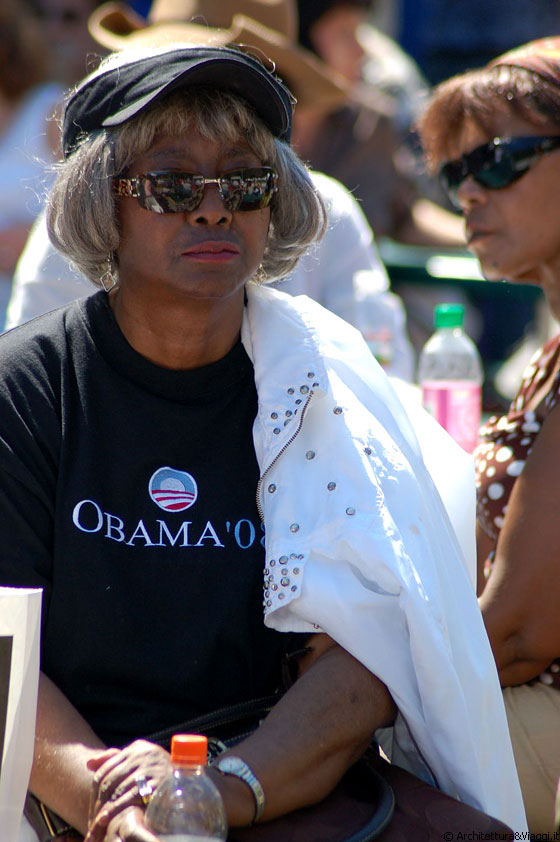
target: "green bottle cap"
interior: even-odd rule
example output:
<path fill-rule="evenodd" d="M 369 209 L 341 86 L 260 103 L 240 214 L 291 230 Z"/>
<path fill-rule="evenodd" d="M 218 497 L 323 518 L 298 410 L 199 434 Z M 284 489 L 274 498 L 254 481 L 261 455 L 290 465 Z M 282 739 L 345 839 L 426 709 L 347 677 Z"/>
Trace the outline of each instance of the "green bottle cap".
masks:
<path fill-rule="evenodd" d="M 449 328 L 462 327 L 464 316 L 464 306 L 460 304 L 450 303 L 443 303 L 435 306 L 434 311 L 434 324 L 436 329 L 441 328 Z"/>

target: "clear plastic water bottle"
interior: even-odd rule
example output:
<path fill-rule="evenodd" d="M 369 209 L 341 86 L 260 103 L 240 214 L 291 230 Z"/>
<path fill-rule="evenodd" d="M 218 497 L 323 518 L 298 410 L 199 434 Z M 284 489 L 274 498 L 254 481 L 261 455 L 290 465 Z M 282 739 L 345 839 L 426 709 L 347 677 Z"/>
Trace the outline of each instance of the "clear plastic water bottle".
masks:
<path fill-rule="evenodd" d="M 477 443 L 481 416 L 481 387 L 483 376 L 481 359 L 476 346 L 463 329 L 464 307 L 459 304 L 438 304 L 434 310 L 434 321 L 435 331 L 425 344 L 420 354 L 418 370 L 418 381 L 421 388 L 423 405 L 449 433 L 467 452 L 472 453 Z"/>
<path fill-rule="evenodd" d="M 163 842 L 214 842 L 227 839 L 227 822 L 222 798 L 216 786 L 206 772 L 207 756 L 207 738 L 199 735 L 174 735 L 171 744 L 171 758 L 173 769 L 169 776 L 163 780 L 157 788 L 148 806 L 146 813 L 146 824 L 149 830 Z"/>

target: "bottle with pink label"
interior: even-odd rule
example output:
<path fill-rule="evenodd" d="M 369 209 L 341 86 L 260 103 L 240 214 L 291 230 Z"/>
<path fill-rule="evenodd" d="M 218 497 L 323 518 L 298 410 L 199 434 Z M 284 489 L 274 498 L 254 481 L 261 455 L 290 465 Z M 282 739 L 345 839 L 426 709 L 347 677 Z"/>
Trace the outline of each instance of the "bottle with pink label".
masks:
<path fill-rule="evenodd" d="M 420 354 L 418 370 L 418 381 L 421 388 L 423 405 L 466 452 L 472 453 L 477 443 L 481 416 L 481 386 L 483 377 L 481 360 L 476 346 L 463 329 L 464 307 L 459 304 L 438 304 L 434 310 L 434 320 L 435 332 L 425 344 Z"/>

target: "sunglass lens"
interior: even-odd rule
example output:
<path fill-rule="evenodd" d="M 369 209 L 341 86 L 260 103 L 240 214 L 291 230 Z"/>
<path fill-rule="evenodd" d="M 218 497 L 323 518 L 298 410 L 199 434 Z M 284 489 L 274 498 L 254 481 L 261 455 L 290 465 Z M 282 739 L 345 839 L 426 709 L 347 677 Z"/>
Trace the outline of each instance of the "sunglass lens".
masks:
<path fill-rule="evenodd" d="M 139 187 L 139 200 L 142 207 L 160 213 L 172 213 L 189 212 L 195 209 L 200 203 L 204 188 L 204 180 L 200 177 L 182 176 L 170 173 L 160 174 L 151 174 L 143 179 Z"/>
<path fill-rule="evenodd" d="M 261 209 L 269 206 L 274 190 L 274 181 L 271 172 L 260 170 L 246 170 L 240 174 L 233 173 L 221 179 L 220 184 L 222 198 L 230 210 L 248 211 Z"/>
<path fill-rule="evenodd" d="M 522 175 L 525 170 L 518 172 L 514 165 L 511 154 L 506 150 L 502 149 L 498 150 L 494 147 L 485 146 L 476 149 L 471 153 L 458 160 L 449 162 L 441 167 L 440 174 L 440 181 L 453 203 L 459 208 L 458 190 L 463 181 L 470 176 L 479 184 L 489 189 L 500 189 L 506 187 Z"/>
<path fill-rule="evenodd" d="M 457 192 L 459 187 L 463 180 L 467 177 L 467 173 L 462 161 L 452 161 L 442 166 L 439 174 L 440 182 L 443 188 L 448 195 L 453 204 L 458 206 L 458 201 Z"/>
<path fill-rule="evenodd" d="M 512 158 L 507 152 L 503 152 L 498 160 L 494 156 L 492 160 L 482 163 L 481 166 L 472 172 L 473 176 L 478 183 L 490 189 L 502 189 L 508 185 L 522 174 L 514 171 Z"/>
<path fill-rule="evenodd" d="M 240 175 L 232 174 L 220 180 L 220 192 L 222 199 L 230 211 L 239 210 L 244 203 L 245 193 L 245 189 L 246 180 Z"/>

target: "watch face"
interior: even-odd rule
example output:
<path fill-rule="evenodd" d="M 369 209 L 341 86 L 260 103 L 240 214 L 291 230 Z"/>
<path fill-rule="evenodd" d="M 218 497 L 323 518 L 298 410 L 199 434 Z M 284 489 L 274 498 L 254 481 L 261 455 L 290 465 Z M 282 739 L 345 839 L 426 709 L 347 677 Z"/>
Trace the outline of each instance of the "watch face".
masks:
<path fill-rule="evenodd" d="M 227 757 L 220 759 L 217 764 L 219 769 L 225 772 L 236 772 L 241 770 L 244 764 L 238 758 L 231 756 L 227 756 Z"/>
<path fill-rule="evenodd" d="M 255 802 L 255 812 L 253 822 L 258 820 L 264 811 L 265 803 L 265 795 L 262 786 L 246 763 L 240 757 L 232 756 L 226 756 L 217 760 L 215 764 L 221 773 L 235 775 L 246 783 L 251 789 Z"/>

